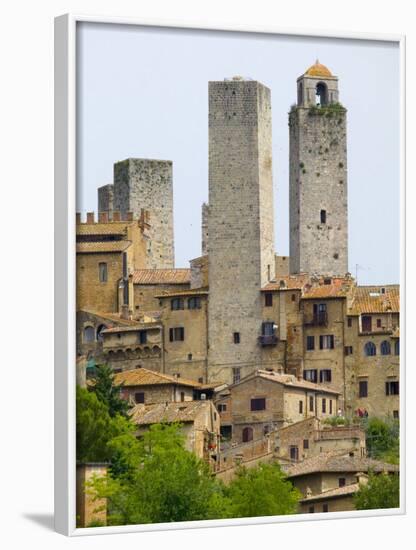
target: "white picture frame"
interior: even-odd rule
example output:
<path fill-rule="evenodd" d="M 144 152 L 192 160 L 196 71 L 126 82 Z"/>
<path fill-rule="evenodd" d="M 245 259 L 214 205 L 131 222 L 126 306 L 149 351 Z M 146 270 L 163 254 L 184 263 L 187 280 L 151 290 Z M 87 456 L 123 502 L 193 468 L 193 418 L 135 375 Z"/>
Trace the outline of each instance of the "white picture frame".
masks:
<path fill-rule="evenodd" d="M 186 522 L 178 524 L 150 524 L 113 527 L 75 528 L 75 309 L 75 226 L 76 160 L 76 124 L 77 116 L 76 93 L 76 42 L 77 24 L 82 22 L 129 25 L 190 28 L 204 30 L 257 32 L 299 36 L 387 41 L 398 43 L 400 50 L 400 97 L 401 157 L 400 161 L 401 181 L 401 313 L 402 327 L 401 338 L 405 344 L 405 219 L 404 213 L 405 193 L 405 37 L 401 35 L 350 33 L 329 33 L 325 31 L 289 29 L 280 29 L 275 27 L 217 26 L 194 26 L 171 21 L 147 20 L 116 17 L 100 17 L 69 14 L 55 18 L 55 530 L 61 534 L 72 536 L 164 530 L 283 522 L 314 521 L 326 518 L 324 514 L 256 518 Z M 361 512 L 333 512 L 330 518 L 357 517 L 366 517 L 405 514 L 405 481 L 406 477 L 404 423 L 401 422 L 401 504 L 399 509 Z M 406 388 L 405 371 L 405 345 L 402 345 L 400 373 L 402 387 Z M 405 392 L 401 392 L 400 399 L 401 410 L 405 411 Z"/>

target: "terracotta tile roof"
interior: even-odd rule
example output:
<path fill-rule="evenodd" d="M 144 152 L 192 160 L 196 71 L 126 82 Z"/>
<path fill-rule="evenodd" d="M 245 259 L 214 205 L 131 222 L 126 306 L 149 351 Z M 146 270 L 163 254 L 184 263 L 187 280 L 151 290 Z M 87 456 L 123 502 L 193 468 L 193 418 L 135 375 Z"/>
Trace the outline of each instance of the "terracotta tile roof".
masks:
<path fill-rule="evenodd" d="M 201 411 L 212 406 L 209 401 L 186 401 L 184 402 L 172 402 L 165 404 L 151 404 L 147 405 L 139 404 L 134 407 L 130 412 L 132 421 L 139 425 L 146 425 L 163 422 L 173 423 L 174 422 L 193 422 Z"/>
<path fill-rule="evenodd" d="M 90 224 L 86 223 L 77 224 L 76 229 L 76 235 L 122 235 L 126 233 L 127 226 L 131 225 L 135 222 L 129 222 L 125 221 L 123 222 L 119 222 L 97 223 Z"/>
<path fill-rule="evenodd" d="M 352 302 L 348 314 L 374 313 L 400 312 L 400 285 L 389 285 L 383 286 L 379 286 L 359 286 L 355 287 Z M 384 288 L 384 294 L 382 291 Z"/>
<path fill-rule="evenodd" d="M 152 328 L 162 327 L 162 323 L 143 323 L 135 326 L 125 326 L 113 327 L 105 329 L 100 332 L 103 334 L 109 334 L 127 332 L 132 332 L 144 330 Z"/>
<path fill-rule="evenodd" d="M 292 275 L 281 277 L 275 281 L 271 281 L 260 290 L 264 291 L 285 290 L 300 290 L 308 283 L 310 279 L 309 274 L 302 274 Z"/>
<path fill-rule="evenodd" d="M 346 297 L 351 290 L 353 283 L 353 279 L 341 278 L 334 278 L 330 278 L 331 282 L 330 284 L 325 284 L 322 279 L 318 285 L 305 285 L 302 295 L 302 299 L 338 298 Z"/>
<path fill-rule="evenodd" d="M 306 459 L 301 462 L 291 465 L 287 470 L 288 477 L 295 477 L 312 473 L 327 472 L 367 472 L 370 470 L 377 472 L 399 472 L 399 466 L 391 464 L 365 457 L 349 456 L 349 453 L 342 452 L 342 453 L 331 451 L 333 452 L 322 453 L 314 457 Z"/>
<path fill-rule="evenodd" d="M 125 251 L 131 244 L 131 241 L 123 240 L 121 241 L 110 241 L 90 242 L 86 242 L 76 243 L 76 253 L 116 253 Z"/>
<path fill-rule="evenodd" d="M 292 387 L 296 388 L 316 391 L 322 393 L 329 393 L 339 395 L 340 392 L 321 384 L 317 384 L 303 380 L 298 380 L 295 376 L 288 374 L 282 374 L 259 369 L 253 373 L 243 378 L 237 383 L 230 386 L 231 388 L 247 381 L 257 376 L 270 381 L 281 384 L 287 387 Z"/>
<path fill-rule="evenodd" d="M 109 322 L 112 326 L 116 323 L 117 325 L 128 326 L 132 326 L 136 327 L 138 324 L 138 320 L 127 319 L 123 319 L 119 314 L 111 312 L 110 313 L 98 311 L 91 310 L 83 308 L 80 312 L 84 311 L 84 312 Z"/>
<path fill-rule="evenodd" d="M 186 284 L 190 282 L 190 268 L 177 268 L 175 269 L 141 269 L 133 271 L 133 284 L 151 285 L 164 284 Z"/>
<path fill-rule="evenodd" d="M 156 298 L 165 298 L 179 296 L 195 296 L 208 295 L 209 293 L 208 288 L 206 287 L 201 287 L 203 288 L 191 289 L 187 289 L 169 292 L 170 291 L 163 292 L 160 294 L 153 296 Z"/>
<path fill-rule="evenodd" d="M 167 385 L 174 384 L 184 386 L 199 388 L 200 384 L 183 378 L 179 378 L 156 372 L 143 368 L 139 368 L 137 369 L 129 370 L 118 373 L 114 376 L 115 384 L 122 384 L 125 386 L 158 385 Z"/>
<path fill-rule="evenodd" d="M 323 492 L 312 496 L 301 499 L 300 502 L 305 503 L 326 499 L 334 498 L 351 495 L 356 493 L 359 489 L 359 483 L 353 483 L 355 484 L 346 485 L 342 487 L 339 487 L 329 490 Z"/>

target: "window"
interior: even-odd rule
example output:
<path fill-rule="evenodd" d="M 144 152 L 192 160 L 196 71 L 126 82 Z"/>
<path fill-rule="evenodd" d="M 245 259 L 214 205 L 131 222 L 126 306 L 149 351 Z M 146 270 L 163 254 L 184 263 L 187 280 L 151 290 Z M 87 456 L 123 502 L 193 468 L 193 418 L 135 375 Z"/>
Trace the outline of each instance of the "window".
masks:
<path fill-rule="evenodd" d="M 327 504 L 323 504 L 322 509 L 323 512 L 325 513 L 329 512 L 329 505 Z"/>
<path fill-rule="evenodd" d="M 319 82 L 316 87 L 315 96 L 316 101 L 316 105 L 321 106 L 325 106 L 328 102 L 328 98 L 327 87 L 325 83 L 321 82 Z"/>
<path fill-rule="evenodd" d="M 240 333 L 238 332 L 234 332 L 233 334 L 233 338 L 234 344 L 240 344 Z"/>
<path fill-rule="evenodd" d="M 324 278 L 324 285 L 331 285 L 331 278 Z"/>
<path fill-rule="evenodd" d="M 362 328 L 362 332 L 371 332 L 372 330 L 372 320 L 371 316 L 362 316 L 361 320 Z"/>
<path fill-rule="evenodd" d="M 185 393 L 183 392 L 180 393 L 180 398 L 181 402 L 184 402 L 185 400 Z"/>
<path fill-rule="evenodd" d="M 296 460 L 296 462 L 299 458 L 299 454 L 298 447 L 296 446 L 290 446 L 290 459 L 292 460 Z"/>
<path fill-rule="evenodd" d="M 222 403 L 217 405 L 218 412 L 226 412 L 227 409 L 227 405 Z"/>
<path fill-rule="evenodd" d="M 273 322 L 263 322 L 262 325 L 262 335 L 265 336 L 273 336 L 275 333 L 275 323 Z"/>
<path fill-rule="evenodd" d="M 321 224 L 325 224 L 326 222 L 326 212 L 325 210 L 321 210 L 320 213 L 320 220 Z"/>
<path fill-rule="evenodd" d="M 253 398 L 255 399 L 251 399 L 251 403 L 250 408 L 251 411 L 262 411 L 266 409 L 266 399 L 264 398 Z"/>
<path fill-rule="evenodd" d="M 272 307 L 273 305 L 273 294 L 269 292 L 268 292 L 266 293 L 265 294 L 265 307 Z"/>
<path fill-rule="evenodd" d="M 382 342 L 380 348 L 381 355 L 390 355 L 391 353 L 391 349 L 390 342 L 386 340 Z"/>
<path fill-rule="evenodd" d="M 291 300 L 292 302 L 296 301 L 296 294 L 292 294 L 291 296 Z"/>
<path fill-rule="evenodd" d="M 381 328 L 382 324 L 381 326 L 381 319 L 377 319 L 376 324 L 377 328 Z"/>
<path fill-rule="evenodd" d="M 375 356 L 376 354 L 376 347 L 374 343 L 372 342 L 367 342 L 364 347 L 364 352 L 365 356 Z"/>
<path fill-rule="evenodd" d="M 307 336 L 306 341 L 306 347 L 307 351 L 310 351 L 315 349 L 315 337 L 313 336 Z"/>
<path fill-rule="evenodd" d="M 103 262 L 100 262 L 99 265 L 99 281 L 103 283 L 107 282 L 108 278 L 108 276 L 107 263 Z"/>
<path fill-rule="evenodd" d="M 303 401 L 299 401 L 299 413 L 302 414 L 303 414 Z"/>
<path fill-rule="evenodd" d="M 347 319 L 347 325 L 350 329 L 352 326 L 352 319 L 353 318 L 349 317 Z"/>
<path fill-rule="evenodd" d="M 193 356 L 192 353 L 189 353 L 187 357 L 188 359 L 188 361 L 192 361 Z"/>
<path fill-rule="evenodd" d="M 147 331 L 145 330 L 140 330 L 138 334 L 138 339 L 140 344 L 146 344 L 147 342 Z"/>
<path fill-rule="evenodd" d="M 309 449 L 309 441 L 308 439 L 304 439 L 303 442 L 303 449 Z"/>
<path fill-rule="evenodd" d="M 393 410 L 393 418 L 395 419 L 399 419 L 399 411 L 397 410 Z"/>
<path fill-rule="evenodd" d="M 171 342 L 176 341 L 184 341 L 184 328 L 182 327 L 175 327 L 169 329 L 169 339 Z"/>
<path fill-rule="evenodd" d="M 102 331 L 106 329 L 107 327 L 104 325 L 100 325 L 97 329 L 97 341 L 102 342 L 103 340 L 103 336 Z"/>
<path fill-rule="evenodd" d="M 240 368 L 233 368 L 233 384 L 239 383 L 241 378 Z"/>
<path fill-rule="evenodd" d="M 321 350 L 326 349 L 333 349 L 334 347 L 334 336 L 332 335 L 320 335 L 320 348 Z"/>
<path fill-rule="evenodd" d="M 368 395 L 368 381 L 359 381 L 359 397 L 362 398 L 367 397 Z"/>
<path fill-rule="evenodd" d="M 83 335 L 83 340 L 85 343 L 92 342 L 95 340 L 95 331 L 94 327 L 90 326 L 88 326 L 84 328 Z"/>
<path fill-rule="evenodd" d="M 338 479 L 339 488 L 340 487 L 344 487 L 346 484 L 346 478 L 342 477 Z"/>
<path fill-rule="evenodd" d="M 324 370 L 320 370 L 319 377 L 319 379 L 320 383 L 331 382 L 332 380 L 332 373 L 331 369 L 322 369 Z"/>
<path fill-rule="evenodd" d="M 397 381 L 389 381 L 385 383 L 386 396 L 393 395 L 399 395 L 399 382 Z"/>
<path fill-rule="evenodd" d="M 314 506 L 309 506 L 308 511 L 308 513 L 314 513 Z"/>
<path fill-rule="evenodd" d="M 398 356 L 399 354 L 400 356 L 400 341 L 398 340 L 397 339 L 394 345 L 394 354 Z"/>
<path fill-rule="evenodd" d="M 322 398 L 322 413 L 326 413 L 326 399 L 324 398 Z"/>
<path fill-rule="evenodd" d="M 314 412 L 314 400 L 313 396 L 310 396 L 309 399 L 309 410 L 310 412 Z"/>
<path fill-rule="evenodd" d="M 173 298 L 171 301 L 171 310 L 183 310 L 184 308 L 184 302 L 182 298 Z"/>
<path fill-rule="evenodd" d="M 303 371 L 303 376 L 305 380 L 312 382 L 317 383 L 317 369 L 307 369 Z"/>
<path fill-rule="evenodd" d="M 353 347 L 351 346 L 345 346 L 344 348 L 344 352 L 346 356 L 354 354 L 353 353 Z"/>
<path fill-rule="evenodd" d="M 201 298 L 199 297 L 192 297 L 188 299 L 188 309 L 200 309 L 201 307 Z"/>
<path fill-rule="evenodd" d="M 331 398 L 329 401 L 329 414 L 332 414 L 333 412 L 333 402 Z"/>
<path fill-rule="evenodd" d="M 242 441 L 244 442 L 248 442 L 253 440 L 253 429 L 250 427 L 245 427 L 242 432 Z"/>
<path fill-rule="evenodd" d="M 139 393 L 135 393 L 135 402 L 138 404 L 144 404 L 145 402 L 145 394 L 142 392 L 137 392 Z"/>

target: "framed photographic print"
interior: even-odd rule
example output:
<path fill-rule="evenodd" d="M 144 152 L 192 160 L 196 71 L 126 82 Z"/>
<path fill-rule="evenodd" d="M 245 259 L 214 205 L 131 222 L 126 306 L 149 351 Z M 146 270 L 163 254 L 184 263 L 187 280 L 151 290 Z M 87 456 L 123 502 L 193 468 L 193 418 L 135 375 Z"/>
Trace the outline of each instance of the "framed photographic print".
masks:
<path fill-rule="evenodd" d="M 55 21 L 56 206 L 55 379 L 56 529 L 63 534 L 76 535 L 365 516 L 404 513 L 403 403 L 404 385 L 403 327 L 400 305 L 403 301 L 404 183 L 403 153 L 404 119 L 404 38 L 262 29 L 193 28 L 141 21 L 66 15 Z"/>

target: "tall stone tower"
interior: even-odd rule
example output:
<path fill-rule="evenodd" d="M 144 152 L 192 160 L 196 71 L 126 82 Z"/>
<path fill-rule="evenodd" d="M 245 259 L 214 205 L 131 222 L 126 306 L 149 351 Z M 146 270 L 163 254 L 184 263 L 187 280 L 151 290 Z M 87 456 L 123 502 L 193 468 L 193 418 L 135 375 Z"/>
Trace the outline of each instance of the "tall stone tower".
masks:
<path fill-rule="evenodd" d="M 208 327 L 209 344 L 208 359 L 208 375 L 210 380 L 224 380 L 233 381 L 233 376 L 244 376 L 259 366 L 261 354 L 258 337 L 261 333 L 262 309 L 260 290 L 274 275 L 274 250 L 271 111 L 270 90 L 259 82 L 235 77 L 230 80 L 209 83 L 209 204 L 208 225 L 209 247 L 209 304 Z"/>
<path fill-rule="evenodd" d="M 100 211 L 107 211 L 111 214 L 112 210 L 119 211 L 123 217 L 128 211 L 132 212 L 135 218 L 139 219 L 142 209 L 149 211 L 150 215 L 150 223 L 148 247 L 148 267 L 153 269 L 168 268 L 174 268 L 173 202 L 172 173 L 172 161 L 131 158 L 114 164 L 114 184 L 98 188 L 98 202 Z"/>
<path fill-rule="evenodd" d="M 345 275 L 348 271 L 348 235 L 346 111 L 338 102 L 338 78 L 332 75 L 328 68 L 317 62 L 297 79 L 297 105 L 293 106 L 289 114 L 290 142 L 290 273 L 306 272 L 327 275 Z"/>

